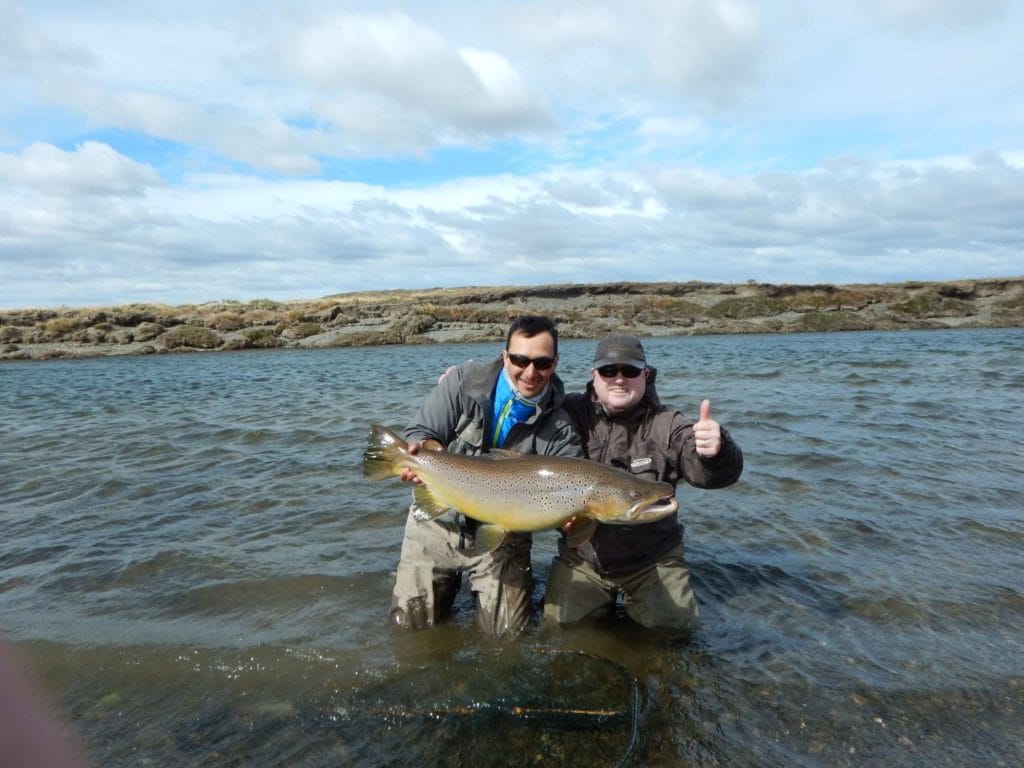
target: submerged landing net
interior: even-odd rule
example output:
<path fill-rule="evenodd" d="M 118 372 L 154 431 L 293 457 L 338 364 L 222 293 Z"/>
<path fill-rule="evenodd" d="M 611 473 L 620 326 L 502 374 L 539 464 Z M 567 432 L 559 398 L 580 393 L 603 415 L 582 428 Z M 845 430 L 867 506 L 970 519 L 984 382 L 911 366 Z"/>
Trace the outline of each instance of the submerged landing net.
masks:
<path fill-rule="evenodd" d="M 366 749 L 416 752 L 425 764 L 468 765 L 523 765 L 525 754 L 533 758 L 526 761 L 557 760 L 559 765 L 627 766 L 640 738 L 641 700 L 639 683 L 631 672 L 611 659 L 577 651 L 545 651 L 511 661 L 502 659 L 505 668 L 496 668 L 496 658 L 462 659 L 439 665 L 430 665 L 386 679 L 332 709 L 332 718 L 342 732 L 363 732 Z M 601 757 L 611 755 L 613 760 L 603 764 Z"/>

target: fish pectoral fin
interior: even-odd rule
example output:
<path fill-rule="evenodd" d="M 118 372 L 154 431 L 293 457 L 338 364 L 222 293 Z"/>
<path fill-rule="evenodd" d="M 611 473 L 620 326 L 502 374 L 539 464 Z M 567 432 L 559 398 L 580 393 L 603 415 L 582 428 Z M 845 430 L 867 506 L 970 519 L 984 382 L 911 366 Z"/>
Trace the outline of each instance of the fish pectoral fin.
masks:
<path fill-rule="evenodd" d="M 435 497 L 428 486 L 416 486 L 413 491 L 414 501 L 413 516 L 417 521 L 422 522 L 436 518 L 448 511 L 451 507 Z"/>
<path fill-rule="evenodd" d="M 503 544 L 508 534 L 507 530 L 499 526 L 486 523 L 480 523 L 475 532 L 472 544 L 465 549 L 466 553 L 473 556 L 480 555 L 492 552 Z"/>
<path fill-rule="evenodd" d="M 576 548 L 588 541 L 593 535 L 597 527 L 597 520 L 584 514 L 578 514 L 566 522 L 572 524 L 567 527 L 563 523 L 563 530 L 565 533 L 567 546 L 571 548 Z"/>

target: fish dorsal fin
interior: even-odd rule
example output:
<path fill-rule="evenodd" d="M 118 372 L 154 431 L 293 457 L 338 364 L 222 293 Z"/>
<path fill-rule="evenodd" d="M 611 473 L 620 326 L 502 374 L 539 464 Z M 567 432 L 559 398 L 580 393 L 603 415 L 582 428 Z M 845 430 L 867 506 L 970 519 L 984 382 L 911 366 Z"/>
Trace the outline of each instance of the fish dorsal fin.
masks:
<path fill-rule="evenodd" d="M 508 449 L 494 448 L 487 454 L 496 460 L 504 460 L 520 458 L 525 454 L 518 451 Z"/>
<path fill-rule="evenodd" d="M 413 510 L 413 516 L 417 521 L 422 522 L 433 519 L 447 512 L 451 508 L 435 497 L 428 486 L 416 486 L 413 491 L 415 508 Z"/>

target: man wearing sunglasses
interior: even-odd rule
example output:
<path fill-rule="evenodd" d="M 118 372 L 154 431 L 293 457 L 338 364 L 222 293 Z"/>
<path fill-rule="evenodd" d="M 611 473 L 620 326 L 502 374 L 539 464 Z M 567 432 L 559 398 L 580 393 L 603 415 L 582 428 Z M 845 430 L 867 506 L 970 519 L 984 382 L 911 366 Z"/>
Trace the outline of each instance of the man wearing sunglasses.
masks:
<path fill-rule="evenodd" d="M 566 395 L 565 405 L 581 436 L 586 457 L 649 479 L 667 481 L 674 486 L 681 480 L 702 489 L 722 488 L 738 481 L 744 462 L 739 447 L 710 415 L 710 400 L 703 401 L 697 423 L 662 405 L 654 388 L 656 370 L 648 365 L 642 343 L 634 336 L 612 335 L 598 344 L 586 393 Z M 689 582 L 689 572 L 683 557 L 683 528 L 676 515 L 649 523 L 629 526 L 568 523 L 550 571 L 544 602 L 544 616 L 565 625 L 611 614 L 620 595 L 625 613 L 641 625 L 688 635 L 699 625 L 699 610 Z"/>
<path fill-rule="evenodd" d="M 525 315 L 512 321 L 501 356 L 487 364 L 472 360 L 450 369 L 423 403 L 404 432 L 412 451 L 431 449 L 471 455 L 485 454 L 495 447 L 526 453 L 582 457 L 581 442 L 567 414 L 561 408 L 564 388 L 556 373 L 558 358 L 557 326 L 549 317 Z M 415 629 L 431 626 L 450 612 L 465 572 L 475 599 L 477 625 L 491 636 L 524 629 L 531 616 L 533 582 L 530 562 L 531 534 L 511 534 L 495 551 L 480 555 L 471 550 L 477 522 L 453 511 L 423 523 L 415 519 L 410 507 L 392 599 L 391 620 L 397 626 Z M 408 470 L 401 477 L 410 482 L 421 482 Z"/>

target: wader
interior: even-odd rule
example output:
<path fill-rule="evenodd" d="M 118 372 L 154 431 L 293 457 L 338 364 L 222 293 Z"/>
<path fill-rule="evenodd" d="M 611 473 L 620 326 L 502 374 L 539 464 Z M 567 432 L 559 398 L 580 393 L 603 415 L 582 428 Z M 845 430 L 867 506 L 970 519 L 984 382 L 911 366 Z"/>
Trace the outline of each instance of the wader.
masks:
<path fill-rule="evenodd" d="M 533 581 L 530 560 L 530 534 L 510 534 L 502 546 L 488 554 L 472 555 L 466 553 L 465 546 L 472 543 L 472 527 L 445 517 L 423 522 L 415 520 L 410 509 L 392 599 L 391 620 L 394 625 L 411 629 L 420 629 L 434 625 L 450 613 L 464 573 L 475 599 L 477 625 L 487 634 L 493 636 L 523 630 L 531 617 Z"/>
<path fill-rule="evenodd" d="M 627 574 L 604 577 L 561 540 L 559 544 L 559 554 L 552 562 L 544 600 L 544 616 L 561 624 L 571 624 L 587 619 L 603 618 L 613 612 L 619 593 L 623 596 L 623 608 L 628 616 L 642 626 L 691 635 L 699 626 L 699 608 L 690 584 L 689 571 L 683 558 L 683 548 L 681 544 L 653 564 Z"/>

